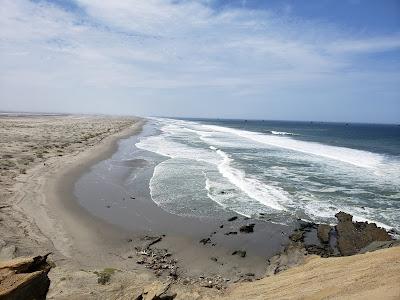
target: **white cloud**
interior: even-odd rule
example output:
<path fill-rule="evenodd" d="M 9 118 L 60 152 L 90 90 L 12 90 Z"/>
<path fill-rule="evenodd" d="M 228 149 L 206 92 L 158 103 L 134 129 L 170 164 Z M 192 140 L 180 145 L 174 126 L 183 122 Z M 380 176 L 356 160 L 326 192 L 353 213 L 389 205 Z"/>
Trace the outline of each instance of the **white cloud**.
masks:
<path fill-rule="evenodd" d="M 363 39 L 350 40 L 336 41 L 329 45 L 328 50 L 333 52 L 340 53 L 370 53 L 391 51 L 400 49 L 400 33 L 392 36 L 378 37 Z"/>
<path fill-rule="evenodd" d="M 349 54 L 379 52 L 400 48 L 399 35 L 367 38 L 352 37 L 331 25 L 281 16 L 269 11 L 258 11 L 240 8 L 215 11 L 208 5 L 209 1 L 115 0 L 111 1 L 95 0 L 75 0 L 82 11 L 65 10 L 48 2 L 33 2 L 25 0 L 3 0 L 0 9 L 0 49 L 1 61 L 0 88 L 12 95 L 12 89 L 28 87 L 56 87 L 74 90 L 75 95 L 87 88 L 183 89 L 190 88 L 216 88 L 248 94 L 261 94 L 267 91 L 280 91 L 283 87 L 337 81 L 351 69 L 354 79 L 358 76 L 358 63 L 352 60 Z M 372 79 L 375 71 L 370 69 Z"/>

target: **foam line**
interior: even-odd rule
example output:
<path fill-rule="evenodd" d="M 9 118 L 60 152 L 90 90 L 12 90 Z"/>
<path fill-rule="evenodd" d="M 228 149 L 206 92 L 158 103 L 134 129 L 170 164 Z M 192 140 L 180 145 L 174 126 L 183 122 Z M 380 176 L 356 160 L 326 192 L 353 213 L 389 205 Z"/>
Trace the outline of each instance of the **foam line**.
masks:
<path fill-rule="evenodd" d="M 314 142 L 309 142 L 297 140 L 288 137 L 268 135 L 260 133 L 223 127 L 212 125 L 202 125 L 206 128 L 213 130 L 232 134 L 260 143 L 271 146 L 278 147 L 298 152 L 314 155 L 347 163 L 360 167 L 371 169 L 377 168 L 383 159 L 382 155 L 360 150 L 348 148 L 326 145 Z"/>
<path fill-rule="evenodd" d="M 255 179 L 250 178 L 246 178 L 245 173 L 231 166 L 232 159 L 224 152 L 218 149 L 217 152 L 222 158 L 222 162 L 218 166 L 219 172 L 233 184 L 236 186 L 250 197 L 267 206 L 277 210 L 286 210 L 283 206 L 278 203 L 278 201 L 289 202 L 289 200 L 283 192 L 275 188 L 266 185 L 262 183 Z"/>

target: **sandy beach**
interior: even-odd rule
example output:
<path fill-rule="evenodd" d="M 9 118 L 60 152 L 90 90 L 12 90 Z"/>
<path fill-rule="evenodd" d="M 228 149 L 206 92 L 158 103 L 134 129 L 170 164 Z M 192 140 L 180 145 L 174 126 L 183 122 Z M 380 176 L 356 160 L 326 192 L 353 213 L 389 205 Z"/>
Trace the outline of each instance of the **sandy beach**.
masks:
<path fill-rule="evenodd" d="M 0 145 L 1 163 L 1 178 L 0 213 L 1 221 L 0 260 L 6 260 L 21 256 L 43 255 L 52 251 L 50 258 L 55 264 L 49 274 L 51 282 L 48 299 L 135 299 L 140 295 L 147 297 L 168 287 L 168 292 L 177 294 L 176 299 L 213 299 L 221 297 L 228 299 L 246 298 L 250 299 L 351 298 L 375 299 L 380 296 L 395 300 L 400 294 L 396 283 L 399 279 L 400 247 L 347 257 L 321 258 L 303 250 L 305 234 L 317 234 L 317 227 L 301 232 L 302 237 L 294 238 L 298 225 L 284 226 L 265 221 L 249 219 L 229 211 L 218 218 L 203 219 L 173 215 L 160 208 L 151 199 L 148 186 L 154 166 L 141 159 L 126 161 L 121 153 L 128 151 L 140 134 L 146 134 L 146 119 L 125 117 L 53 115 L 0 116 L 0 129 L 3 139 Z M 121 187 L 125 179 L 124 168 L 135 174 L 135 183 L 132 190 L 107 195 L 107 176 L 112 176 Z M 124 167 L 111 174 L 106 173 L 103 165 L 109 163 Z M 95 182 L 90 174 L 95 167 L 106 181 Z M 109 281 L 103 285 L 98 282 L 100 274 L 110 274 Z M 95 202 L 97 193 L 113 198 L 103 202 Z M 298 284 L 292 288 L 286 285 L 293 280 Z M 343 274 L 351 275 L 353 281 L 345 279 Z M 334 288 L 343 284 L 347 286 L 345 290 Z M 78 182 L 88 189 L 80 190 Z M 305 290 L 303 294 L 297 294 L 297 289 Z M 315 280 L 320 275 L 325 281 Z M 316 293 L 316 288 L 325 291 Z M 299 265 L 286 271 L 289 267 Z"/>
<path fill-rule="evenodd" d="M 156 300 L 335 299 L 400 300 L 400 0 L 371 1 L 155 0 L 94 1 L 87 0 L 2 0 L 0 14 L 0 300 L 118 300 Z"/>

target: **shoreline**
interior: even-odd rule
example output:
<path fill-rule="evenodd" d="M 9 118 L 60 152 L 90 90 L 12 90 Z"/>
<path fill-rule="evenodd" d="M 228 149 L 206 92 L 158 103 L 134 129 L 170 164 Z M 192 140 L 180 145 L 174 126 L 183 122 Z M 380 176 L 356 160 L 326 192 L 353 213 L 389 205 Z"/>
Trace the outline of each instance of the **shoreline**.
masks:
<path fill-rule="evenodd" d="M 77 266 L 91 269 L 109 266 L 115 268 L 146 273 L 147 265 L 138 265 L 137 261 L 141 259 L 135 248 L 143 244 L 143 238 L 161 235 L 167 233 L 157 245 L 157 249 L 167 249 L 178 262 L 179 274 L 184 278 L 195 278 L 221 275 L 237 282 L 245 273 L 255 273 L 256 277 L 261 278 L 265 270 L 266 255 L 249 255 L 244 259 L 239 256 L 232 256 L 232 251 L 241 250 L 240 245 L 249 241 L 259 239 L 262 246 L 270 243 L 261 240 L 262 230 L 258 234 L 244 235 L 232 243 L 231 238 L 223 235 L 215 236 L 218 246 L 204 245 L 198 242 L 215 231 L 223 220 L 215 220 L 211 225 L 194 218 L 185 218 L 170 214 L 159 207 L 151 200 L 143 206 L 146 213 L 158 223 L 156 227 L 162 228 L 164 223 L 171 230 L 153 230 L 151 226 L 149 231 L 126 229 L 108 222 L 92 214 L 79 204 L 73 192 L 76 180 L 83 174 L 89 172 L 92 167 L 116 153 L 122 140 L 127 139 L 140 133 L 146 121 L 141 119 L 130 128 L 106 137 L 96 144 L 78 153 L 51 158 L 44 165 L 40 164 L 27 171 L 27 179 L 17 185 L 16 189 L 21 189 L 23 193 L 17 192 L 13 197 L 18 204 L 40 231 L 37 236 L 42 235 L 40 243 L 45 249 L 53 252 L 52 259 L 60 266 L 66 267 Z M 278 246 L 269 256 L 278 253 L 282 246 Z M 173 229 L 178 223 L 183 232 Z M 245 219 L 236 223 L 236 227 L 247 221 Z M 195 235 L 182 234 L 195 230 Z M 225 240 L 225 245 L 219 245 L 221 240 Z M 43 253 L 40 247 L 35 253 Z M 218 263 L 214 262 L 214 257 L 218 258 Z"/>
<path fill-rule="evenodd" d="M 122 141 L 140 133 L 146 121 L 136 117 L 134 125 L 83 146 L 80 151 L 51 157 L 35 165 L 19 177 L 12 189 L 14 193 L 10 199 L 15 215 L 19 220 L 16 226 L 24 228 L 25 239 L 21 236 L 14 236 L 19 255 L 53 252 L 51 259 L 57 264 L 49 274 L 51 281 L 49 299 L 89 298 L 94 299 L 138 295 L 149 289 L 162 290 L 166 287 L 180 295 L 177 299 L 189 299 L 195 295 L 201 299 L 229 298 L 231 295 L 256 296 L 251 292 L 252 286 L 242 282 L 253 281 L 257 290 L 268 291 L 263 285 L 264 281 L 273 284 L 286 277 L 286 270 L 300 270 L 297 279 L 307 272 L 310 258 L 317 259 L 312 254 L 330 253 L 318 247 L 309 248 L 308 240 L 316 238 L 320 224 L 303 223 L 299 221 L 300 229 L 289 228 L 285 238 L 279 237 L 277 241 L 287 240 L 289 242 L 281 245 L 281 251 L 267 262 L 265 257 L 249 252 L 244 256 L 231 254 L 233 249 L 241 250 L 240 245 L 248 247 L 268 246 L 268 240 L 273 232 L 279 232 L 267 223 L 241 217 L 230 222 L 225 218 L 197 229 L 197 234 L 186 236 L 174 231 L 137 231 L 124 229 L 92 214 L 79 204 L 73 192 L 76 180 L 95 166 L 116 154 Z M 167 213 L 153 202 L 143 204 L 147 212 L 150 204 L 161 211 L 151 216 L 161 222 L 171 222 L 172 228 L 177 224 L 185 225 L 188 220 L 177 221 L 180 217 Z M 104 286 L 97 283 L 100 269 L 111 270 L 112 280 Z M 324 266 L 333 267 L 324 258 L 318 258 L 319 272 L 333 276 Z M 255 232 L 243 233 L 238 231 L 241 226 L 256 223 Z M 361 266 L 367 267 L 362 255 L 358 255 L 346 260 L 350 263 L 363 262 Z M 379 253 L 390 253 L 389 257 L 398 257 L 399 248 L 390 250 L 379 250 Z M 392 246 L 380 244 L 364 251 L 372 251 Z M 375 252 L 371 257 L 378 257 L 377 262 L 381 262 L 385 259 Z M 239 232 L 237 235 L 226 235 L 231 229 Z M 191 223 L 198 224 L 198 220 L 188 218 Z M 27 215 L 28 219 L 24 221 L 20 219 Z M 337 261 L 347 263 L 339 257 Z M 200 236 L 205 242 L 200 243 Z M 280 275 L 267 277 L 276 273 Z M 29 244 L 25 242 L 27 235 Z M 298 268 L 290 268 L 300 264 Z M 163 258 L 166 253 L 168 259 Z"/>
<path fill-rule="evenodd" d="M 143 238 L 162 237 L 155 247 L 159 249 L 166 249 L 177 262 L 176 267 L 180 276 L 194 278 L 219 275 L 226 277 L 234 277 L 230 280 L 239 280 L 243 274 L 252 273 L 259 278 L 263 276 L 267 259 L 280 252 L 287 243 L 289 233 L 292 229 L 288 226 L 283 226 L 256 220 L 249 220 L 233 212 L 227 212 L 218 219 L 203 219 L 175 215 L 165 211 L 152 200 L 148 188 L 154 165 L 150 164 L 138 170 L 134 169 L 137 157 L 136 153 L 127 157 L 117 154 L 132 149 L 139 132 L 117 144 L 114 153 L 109 152 L 103 161 L 96 163 L 95 171 L 91 168 L 94 164 L 87 163 L 88 168 L 77 169 L 78 173 L 85 174 L 85 178 L 75 176 L 82 187 L 88 190 L 81 195 L 82 199 L 74 199 L 76 203 L 80 201 L 94 202 L 97 210 L 96 215 L 104 215 L 100 218 L 100 226 L 110 232 L 102 232 L 101 240 L 107 239 L 107 244 L 112 244 L 111 248 L 119 253 L 122 257 L 134 256 L 128 249 L 126 240 L 132 240 L 129 244 L 139 247 L 143 244 Z M 257 227 L 254 233 L 250 234 L 242 233 L 235 235 L 224 234 L 225 230 L 239 232 L 239 227 L 251 222 L 255 222 Z M 108 182 L 112 181 L 111 189 L 118 185 L 117 191 L 132 188 L 131 193 L 109 193 Z M 134 173 L 135 182 L 130 182 L 128 187 L 123 185 L 126 173 Z M 99 205 L 99 195 L 112 199 L 109 205 Z M 243 250 L 246 248 L 246 259 L 231 254 L 236 251 Z M 65 194 L 71 194 L 72 181 L 63 186 L 70 187 L 64 191 L 57 191 Z M 121 172 L 110 172 L 114 165 L 125 167 Z M 233 216 L 237 216 L 238 220 L 230 222 L 226 220 Z M 92 211 L 85 205 L 83 209 L 93 216 Z M 209 238 L 213 243 L 201 243 L 200 241 Z M 144 159 L 140 154 L 140 164 Z M 140 255 L 136 261 L 142 261 Z M 266 234 L 270 239 L 263 239 Z M 121 222 L 124 218 L 128 224 Z M 219 226 L 226 226 L 222 230 Z M 96 174 L 90 178 L 91 173 Z M 118 202 L 123 207 L 118 207 Z M 126 171 L 126 163 L 129 167 Z M 134 200 L 130 199 L 134 194 Z M 117 199 L 127 199 L 122 201 Z"/>
<path fill-rule="evenodd" d="M 93 245 L 102 245 L 105 241 L 105 236 L 115 244 L 124 234 L 119 230 L 92 215 L 77 203 L 72 192 L 76 177 L 82 172 L 97 162 L 112 154 L 118 147 L 119 140 L 139 132 L 144 122 L 144 119 L 135 119 L 133 126 L 106 137 L 96 144 L 77 153 L 59 158 L 52 158 L 43 165 L 38 165 L 29 170 L 28 174 L 31 180 L 23 184 L 25 193 L 16 193 L 14 198 L 20 207 L 31 217 L 42 233 L 49 239 L 56 250 L 63 256 L 72 257 L 77 250 L 82 256 L 84 248 Z M 91 254 L 84 258 L 92 263 L 97 259 L 90 260 Z M 38 203 L 32 203 L 29 199 L 39 199 Z"/>
<path fill-rule="evenodd" d="M 117 227 L 107 223 L 84 209 L 78 202 L 73 192 L 74 186 L 76 179 L 98 162 L 108 157 L 117 150 L 119 141 L 132 135 L 139 133 L 146 120 L 140 119 L 132 128 L 128 128 L 114 135 L 107 137 L 89 151 L 83 153 L 73 162 L 69 162 L 65 169 L 58 173 L 55 177 L 50 179 L 45 189 L 45 194 L 47 198 L 57 200 L 52 205 L 55 210 L 59 211 L 64 209 L 68 212 L 62 216 L 67 228 L 75 228 L 70 235 L 74 241 L 73 243 L 78 249 L 86 248 L 89 244 L 101 246 L 111 243 L 117 245 L 128 233 Z M 90 259 L 91 255 L 84 259 Z"/>

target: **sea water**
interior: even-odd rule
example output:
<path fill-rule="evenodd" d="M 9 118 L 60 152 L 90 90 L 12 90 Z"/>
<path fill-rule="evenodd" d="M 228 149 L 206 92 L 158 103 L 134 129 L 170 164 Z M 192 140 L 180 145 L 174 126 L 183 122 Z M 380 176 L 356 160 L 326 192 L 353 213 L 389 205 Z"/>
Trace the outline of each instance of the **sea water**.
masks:
<path fill-rule="evenodd" d="M 157 130 L 157 134 L 142 137 L 135 147 L 162 155 L 166 159 L 157 164 L 150 182 L 151 198 L 161 207 L 172 214 L 202 217 L 216 217 L 223 211 L 232 211 L 245 216 L 267 219 L 279 223 L 286 223 L 298 218 L 319 222 L 333 223 L 335 212 L 344 211 L 354 215 L 355 220 L 372 221 L 383 227 L 400 230 L 400 126 L 394 125 L 359 124 L 237 120 L 208 120 L 154 118 L 149 121 Z"/>

